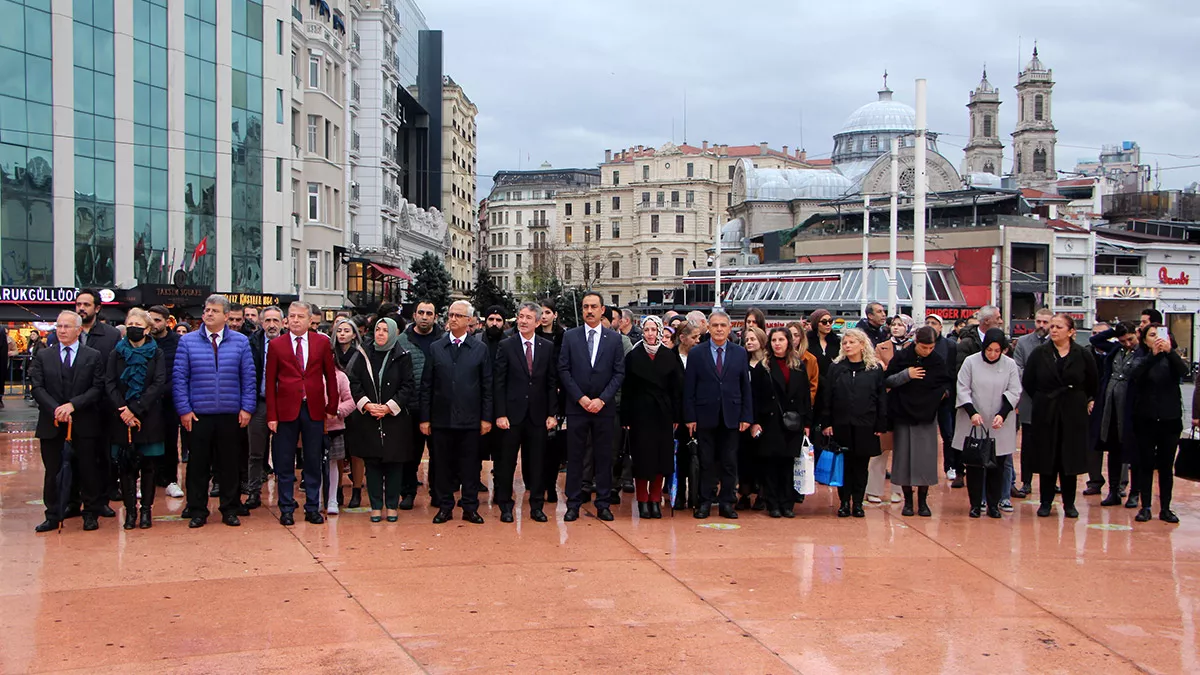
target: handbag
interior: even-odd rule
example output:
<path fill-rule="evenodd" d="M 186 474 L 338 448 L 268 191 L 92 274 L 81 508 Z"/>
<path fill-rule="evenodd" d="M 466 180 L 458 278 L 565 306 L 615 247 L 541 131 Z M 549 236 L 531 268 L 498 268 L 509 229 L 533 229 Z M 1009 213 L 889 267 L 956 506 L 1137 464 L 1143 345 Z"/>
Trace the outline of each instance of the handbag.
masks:
<path fill-rule="evenodd" d="M 963 441 L 962 462 L 965 466 L 980 467 L 987 469 L 994 469 L 998 466 L 995 449 L 995 440 L 991 437 L 990 432 L 981 426 L 973 426 L 969 434 Z"/>
<path fill-rule="evenodd" d="M 814 448 L 807 435 L 803 440 L 800 455 L 795 460 L 793 468 L 793 488 L 799 495 L 807 495 L 815 493 L 814 464 Z"/>
<path fill-rule="evenodd" d="M 792 411 L 784 411 L 778 397 L 773 397 L 781 416 L 781 422 L 785 430 L 789 432 L 798 432 L 802 431 L 803 425 L 803 419 L 799 413 Z"/>
<path fill-rule="evenodd" d="M 1200 440 L 1197 436 L 1197 429 L 1193 427 L 1189 436 L 1180 439 L 1178 445 L 1178 452 L 1174 466 L 1174 473 L 1176 477 L 1185 480 L 1200 482 Z"/>
<path fill-rule="evenodd" d="M 844 483 L 844 456 L 841 447 L 833 443 L 828 447 L 823 449 L 816 461 L 813 474 L 816 482 L 832 487 L 842 487 Z"/>

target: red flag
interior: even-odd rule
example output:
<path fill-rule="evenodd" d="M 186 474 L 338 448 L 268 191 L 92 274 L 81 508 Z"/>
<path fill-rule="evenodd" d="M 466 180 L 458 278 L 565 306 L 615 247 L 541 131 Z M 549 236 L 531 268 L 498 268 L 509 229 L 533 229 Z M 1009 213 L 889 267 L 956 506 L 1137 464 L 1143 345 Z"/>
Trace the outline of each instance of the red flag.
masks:
<path fill-rule="evenodd" d="M 189 272 L 193 270 L 200 257 L 206 254 L 207 250 L 207 236 L 204 236 L 195 249 L 189 267 Z"/>

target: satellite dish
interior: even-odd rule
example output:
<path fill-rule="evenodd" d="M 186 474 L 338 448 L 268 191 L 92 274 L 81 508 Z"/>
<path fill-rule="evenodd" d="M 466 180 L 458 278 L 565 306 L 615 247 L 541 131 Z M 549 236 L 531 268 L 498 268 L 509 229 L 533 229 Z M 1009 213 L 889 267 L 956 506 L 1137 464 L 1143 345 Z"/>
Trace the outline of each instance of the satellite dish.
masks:
<path fill-rule="evenodd" d="M 181 287 L 186 285 L 187 279 L 187 274 L 184 270 L 180 269 L 175 272 L 173 276 L 173 282 L 176 287 Z"/>

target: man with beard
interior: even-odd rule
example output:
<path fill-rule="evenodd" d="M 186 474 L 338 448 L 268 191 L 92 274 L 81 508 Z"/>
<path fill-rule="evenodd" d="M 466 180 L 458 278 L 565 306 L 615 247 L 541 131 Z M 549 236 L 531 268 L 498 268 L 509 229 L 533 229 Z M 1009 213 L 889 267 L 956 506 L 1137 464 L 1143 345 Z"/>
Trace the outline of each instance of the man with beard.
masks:
<path fill-rule="evenodd" d="M 483 332 L 478 336 L 487 348 L 489 357 L 489 363 L 495 364 L 499 347 L 505 336 L 505 321 L 503 308 L 497 305 L 493 305 L 486 310 Z M 495 461 L 500 452 L 502 435 L 498 433 L 491 433 L 482 437 L 479 444 L 480 454 L 480 461 Z M 486 487 L 481 474 L 476 488 L 480 492 L 486 492 Z"/>
<path fill-rule="evenodd" d="M 856 326 L 859 330 L 863 330 L 872 341 L 873 346 L 877 346 L 881 343 L 890 339 L 890 331 L 887 325 L 887 313 L 883 305 L 877 302 L 872 302 L 867 305 L 867 316 L 860 320 Z"/>
<path fill-rule="evenodd" d="M 270 341 L 278 337 L 283 329 L 283 313 L 280 307 L 271 306 L 263 309 L 261 315 L 261 328 L 250 336 L 250 348 L 255 367 L 257 399 L 258 405 L 250 420 L 247 431 L 249 445 L 247 464 L 247 489 L 248 497 L 244 505 L 250 510 L 261 507 L 261 489 L 264 482 L 264 471 L 269 452 L 271 437 L 267 422 L 265 367 Z"/>
<path fill-rule="evenodd" d="M 1050 323 L 1054 315 L 1051 309 L 1043 307 L 1035 313 L 1035 330 L 1017 339 L 1013 351 L 1013 357 L 1022 376 L 1028 359 L 1033 354 L 1034 350 L 1044 344 L 1048 338 Z M 1025 442 L 1033 433 L 1031 427 L 1033 416 L 1033 399 L 1024 391 L 1018 404 L 1018 414 L 1022 432 L 1022 445 L 1025 446 Z M 1022 456 L 1022 487 L 1013 493 L 1021 498 L 1028 496 L 1032 491 L 1032 464 Z M 1012 461 L 1010 455 L 1008 461 Z"/>
<path fill-rule="evenodd" d="M 422 353 L 422 364 L 428 356 L 432 344 L 444 334 L 444 330 L 436 324 L 436 307 L 431 301 L 419 301 L 413 312 L 413 323 L 404 330 L 403 334 L 411 344 Z M 403 497 L 415 496 L 419 484 L 418 472 L 426 447 L 433 448 L 429 443 L 429 437 L 419 430 L 419 415 L 412 415 L 414 452 L 416 459 L 403 468 L 401 493 Z M 435 494 L 434 465 L 431 457 L 427 473 L 428 488 L 432 507 L 438 504 Z M 380 306 L 379 316 L 384 318 L 384 307 Z M 421 374 L 414 370 L 414 377 L 419 380 Z M 418 359 L 414 358 L 414 369 Z"/>
<path fill-rule="evenodd" d="M 259 326 L 259 312 L 258 308 L 251 306 L 244 306 L 244 313 L 245 325 L 252 332 L 258 330 Z"/>
<path fill-rule="evenodd" d="M 177 475 L 179 459 L 180 420 L 175 411 L 172 388 L 168 387 L 164 391 L 162 408 L 165 450 L 160 468 L 155 472 L 159 487 L 164 487 L 168 497 L 179 498 L 185 496 L 177 481 Z M 158 349 L 162 351 L 166 372 L 173 373 L 174 362 L 180 336 L 169 328 L 170 310 L 164 306 L 156 305 L 148 310 L 150 321 L 150 335 L 155 341 Z M 185 448 L 188 437 L 184 433 L 183 442 Z"/>
<path fill-rule="evenodd" d="M 227 324 L 231 329 L 249 337 L 253 332 L 253 328 L 248 328 L 245 324 L 245 309 L 243 305 L 238 303 L 230 303 L 230 311 Z"/>

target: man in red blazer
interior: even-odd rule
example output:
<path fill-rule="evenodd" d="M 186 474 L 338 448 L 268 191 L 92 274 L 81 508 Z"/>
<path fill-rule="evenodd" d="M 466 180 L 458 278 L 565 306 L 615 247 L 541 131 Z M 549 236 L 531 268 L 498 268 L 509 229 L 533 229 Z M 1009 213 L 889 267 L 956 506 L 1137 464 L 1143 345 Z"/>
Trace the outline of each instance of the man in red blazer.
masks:
<path fill-rule="evenodd" d="M 311 308 L 307 303 L 293 302 L 289 307 L 287 321 L 288 331 L 268 343 L 265 373 L 265 383 L 268 427 L 275 435 L 272 445 L 273 459 L 276 474 L 280 523 L 286 526 L 293 525 L 296 502 L 294 497 L 295 455 L 298 441 L 302 441 L 303 455 L 302 480 L 306 498 L 304 507 L 306 521 L 317 525 L 325 522 L 320 510 L 324 422 L 336 416 L 338 401 L 336 373 L 331 343 L 327 337 L 310 329 Z"/>

